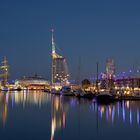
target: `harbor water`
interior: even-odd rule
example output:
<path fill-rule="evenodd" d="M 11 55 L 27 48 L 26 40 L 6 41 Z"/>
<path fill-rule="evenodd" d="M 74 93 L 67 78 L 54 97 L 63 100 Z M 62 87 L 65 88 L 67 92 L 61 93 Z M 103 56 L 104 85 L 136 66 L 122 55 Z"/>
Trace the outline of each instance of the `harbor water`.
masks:
<path fill-rule="evenodd" d="M 88 99 L 81 99 L 74 97 L 67 97 L 55 95 L 48 94 L 41 91 L 13 91 L 9 92 L 0 92 L 0 136 L 1 140 L 63 140 L 119 140 L 123 139 L 132 140 L 132 139 L 139 140 L 140 138 L 140 101 L 126 101 L 116 102 L 105 104 L 98 104 L 95 99 L 90 100 Z"/>

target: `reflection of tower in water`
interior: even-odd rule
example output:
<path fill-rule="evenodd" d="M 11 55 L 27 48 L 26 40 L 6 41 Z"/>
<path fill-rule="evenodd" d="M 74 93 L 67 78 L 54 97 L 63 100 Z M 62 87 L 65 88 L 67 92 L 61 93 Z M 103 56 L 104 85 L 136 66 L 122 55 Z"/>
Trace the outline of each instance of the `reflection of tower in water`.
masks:
<path fill-rule="evenodd" d="M 51 111 L 51 140 L 55 139 L 54 138 L 55 132 L 57 129 L 65 128 L 66 122 L 66 112 L 64 111 L 64 107 L 62 101 L 62 97 L 58 96 L 52 96 L 52 100 Z"/>

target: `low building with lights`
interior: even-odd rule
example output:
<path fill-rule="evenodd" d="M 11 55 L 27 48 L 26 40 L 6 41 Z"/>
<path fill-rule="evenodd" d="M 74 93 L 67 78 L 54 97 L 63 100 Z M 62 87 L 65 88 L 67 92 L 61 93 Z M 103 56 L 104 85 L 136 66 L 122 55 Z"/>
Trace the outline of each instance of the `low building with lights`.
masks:
<path fill-rule="evenodd" d="M 23 77 L 15 81 L 16 88 L 18 89 L 22 89 L 37 90 L 44 90 L 46 88 L 50 88 L 50 82 L 47 80 L 39 76 L 34 76 L 32 77 Z"/>
<path fill-rule="evenodd" d="M 128 88 L 128 87 L 133 89 L 134 88 L 140 88 L 140 78 L 138 77 L 132 77 L 130 78 L 129 76 L 128 78 L 124 78 L 118 79 L 115 80 L 115 86 L 121 88 Z"/>

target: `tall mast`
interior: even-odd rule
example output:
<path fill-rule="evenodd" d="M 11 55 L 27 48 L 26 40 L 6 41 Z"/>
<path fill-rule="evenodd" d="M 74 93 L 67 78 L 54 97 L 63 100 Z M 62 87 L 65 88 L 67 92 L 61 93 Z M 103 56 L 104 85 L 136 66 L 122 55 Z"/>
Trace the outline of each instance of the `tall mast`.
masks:
<path fill-rule="evenodd" d="M 78 85 L 80 85 L 81 79 L 81 57 L 79 57 L 78 72 L 78 74 L 77 81 L 78 79 L 77 83 L 78 81 Z"/>
<path fill-rule="evenodd" d="M 51 30 L 52 34 L 52 54 L 56 53 L 55 52 L 55 46 L 54 37 L 53 32 L 54 34 L 54 29 Z"/>
<path fill-rule="evenodd" d="M 97 76 L 96 80 L 96 84 L 97 94 L 99 91 L 98 82 L 99 78 L 98 80 L 99 72 L 99 63 L 97 61 L 96 66 L 96 76 Z"/>
<path fill-rule="evenodd" d="M 7 83 L 9 74 L 9 69 L 8 62 L 6 57 L 4 57 L 4 60 L 2 62 L 2 66 L 0 67 L 2 71 L 2 85 L 5 87 Z"/>

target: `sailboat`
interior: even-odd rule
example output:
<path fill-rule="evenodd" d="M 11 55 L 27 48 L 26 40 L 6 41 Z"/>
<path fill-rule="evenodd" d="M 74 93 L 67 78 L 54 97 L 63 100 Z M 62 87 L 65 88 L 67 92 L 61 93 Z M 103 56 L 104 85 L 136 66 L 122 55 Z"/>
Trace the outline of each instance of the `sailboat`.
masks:
<path fill-rule="evenodd" d="M 96 87 L 97 90 L 96 97 L 97 102 L 105 102 L 105 103 L 110 101 L 113 97 L 109 89 L 104 90 L 100 90 L 99 92 L 98 83 L 98 68 L 99 70 L 98 66 L 98 62 L 97 65 L 97 74 Z"/>

